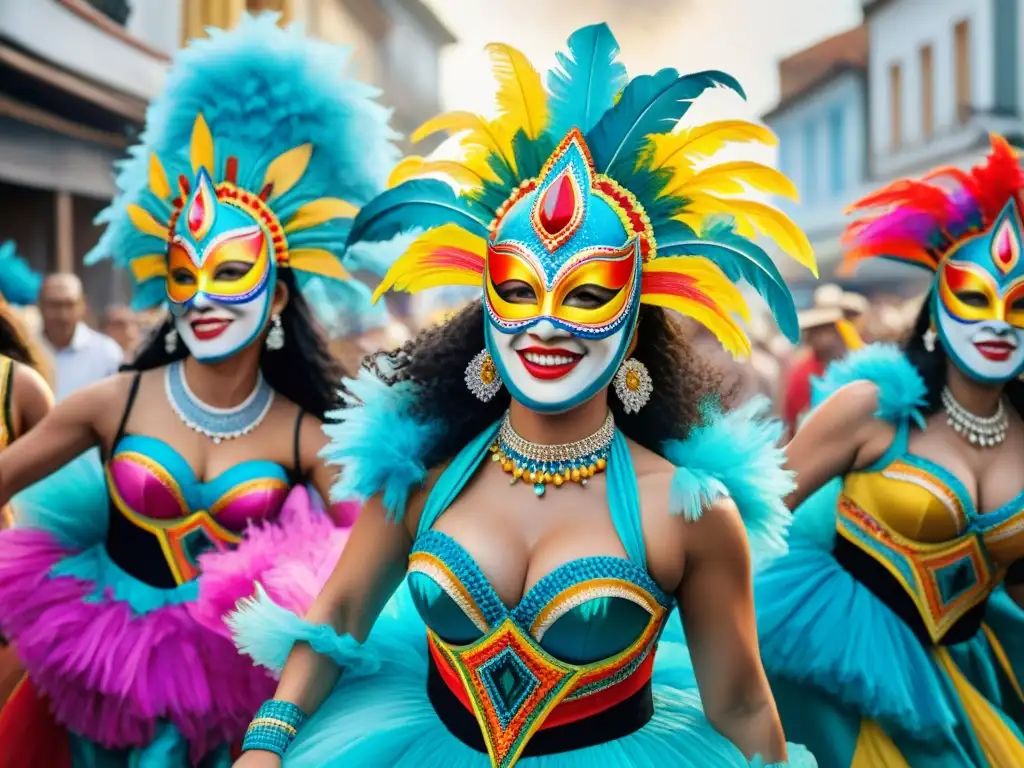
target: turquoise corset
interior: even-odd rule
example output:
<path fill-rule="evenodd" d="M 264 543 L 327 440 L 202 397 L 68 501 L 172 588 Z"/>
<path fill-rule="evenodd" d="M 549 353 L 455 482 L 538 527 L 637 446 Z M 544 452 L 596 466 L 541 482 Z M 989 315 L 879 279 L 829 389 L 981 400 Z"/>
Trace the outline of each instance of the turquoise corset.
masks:
<path fill-rule="evenodd" d="M 505 606 L 474 559 L 454 538 L 432 527 L 478 469 L 497 430 L 497 424 L 464 449 L 441 476 L 427 500 L 410 559 L 409 584 L 416 607 L 427 626 L 433 656 L 449 684 L 473 709 L 495 766 L 512 766 L 531 736 L 549 719 L 557 721 L 561 712 L 588 697 L 598 703 L 602 694 L 613 704 L 616 689 L 631 691 L 640 678 L 649 679 L 654 647 L 675 602 L 647 573 L 635 474 L 625 438 L 617 432 L 609 457 L 607 475 L 608 506 L 627 557 L 593 556 L 568 561 L 535 583 L 515 606 Z"/>

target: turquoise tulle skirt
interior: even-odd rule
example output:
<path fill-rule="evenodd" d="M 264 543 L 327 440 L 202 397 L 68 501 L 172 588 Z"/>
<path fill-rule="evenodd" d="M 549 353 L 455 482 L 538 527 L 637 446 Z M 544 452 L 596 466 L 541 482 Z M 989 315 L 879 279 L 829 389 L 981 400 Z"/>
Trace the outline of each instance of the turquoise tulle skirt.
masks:
<path fill-rule="evenodd" d="M 983 630 L 966 642 L 939 648 L 926 647 L 897 615 L 839 564 L 832 554 L 836 498 L 841 486 L 832 484 L 797 510 L 789 550 L 755 578 L 755 593 L 761 654 L 788 737 L 807 745 L 824 768 L 1018 768 L 1023 745 L 1024 703 L 1018 683 L 1024 662 L 1024 614 L 1001 589 L 990 598 Z"/>
<path fill-rule="evenodd" d="M 425 627 L 413 605 L 406 586 L 402 586 L 379 619 L 365 647 L 379 657 L 381 667 L 372 675 L 344 678 L 299 733 L 283 761 L 286 768 L 486 768 L 491 764 L 487 755 L 473 750 L 449 732 L 438 718 L 427 696 L 428 656 Z M 608 743 L 566 753 L 523 758 L 516 764 L 521 768 L 745 768 L 762 762 L 749 763 L 736 747 L 714 729 L 703 715 L 696 683 L 679 620 L 674 616 L 658 648 L 653 680 L 654 716 L 644 727 L 630 735 Z M 790 746 L 790 766 L 813 768 L 817 763 L 802 747 Z"/>

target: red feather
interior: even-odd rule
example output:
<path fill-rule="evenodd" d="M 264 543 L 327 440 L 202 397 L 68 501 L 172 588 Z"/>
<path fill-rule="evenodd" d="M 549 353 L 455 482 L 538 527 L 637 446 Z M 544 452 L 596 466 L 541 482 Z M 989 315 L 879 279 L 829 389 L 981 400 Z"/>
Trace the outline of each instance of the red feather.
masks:
<path fill-rule="evenodd" d="M 449 268 L 465 270 L 478 273 L 482 275 L 484 271 L 484 259 L 477 254 L 460 248 L 448 246 L 442 246 L 437 248 L 427 257 L 422 260 L 422 265 L 434 268 Z"/>

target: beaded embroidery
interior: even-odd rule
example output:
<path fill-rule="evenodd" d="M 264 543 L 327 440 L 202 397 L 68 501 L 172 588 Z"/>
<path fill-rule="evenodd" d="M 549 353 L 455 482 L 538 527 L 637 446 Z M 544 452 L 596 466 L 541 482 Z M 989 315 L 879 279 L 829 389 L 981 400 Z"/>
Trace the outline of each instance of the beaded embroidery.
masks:
<path fill-rule="evenodd" d="M 570 561 L 541 578 L 511 610 L 503 604 L 472 557 L 449 535 L 430 529 L 419 536 L 410 559 L 410 571 L 430 576 L 466 613 L 476 625 L 481 617 L 493 628 L 475 642 L 464 646 L 449 645 L 430 629 L 428 635 L 434 658 L 451 672 L 445 679 L 458 679 L 479 724 L 494 768 L 513 767 L 532 736 L 559 710 L 559 705 L 607 691 L 637 673 L 650 657 L 674 603 L 641 568 L 623 557 L 597 556 Z M 602 597 L 618 597 L 642 606 L 651 616 L 646 626 L 630 647 L 608 659 L 581 665 L 560 661 L 539 645 L 544 633 L 572 608 Z"/>

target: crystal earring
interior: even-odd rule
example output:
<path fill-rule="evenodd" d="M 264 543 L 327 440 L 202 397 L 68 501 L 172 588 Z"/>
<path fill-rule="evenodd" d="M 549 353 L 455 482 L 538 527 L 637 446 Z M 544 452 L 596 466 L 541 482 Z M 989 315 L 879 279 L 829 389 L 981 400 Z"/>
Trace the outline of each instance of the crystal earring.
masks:
<path fill-rule="evenodd" d="M 165 351 L 168 355 L 173 354 L 177 351 L 179 337 L 176 330 L 173 326 L 164 334 L 164 345 Z"/>
<path fill-rule="evenodd" d="M 483 402 L 487 402 L 494 398 L 502 386 L 502 382 L 490 353 L 485 349 L 476 355 L 465 368 L 465 383 L 471 393 Z"/>
<path fill-rule="evenodd" d="M 934 328 L 931 327 L 924 333 L 922 338 L 924 347 L 928 353 L 934 353 L 936 346 L 937 334 Z"/>
<path fill-rule="evenodd" d="M 624 413 L 631 414 L 639 412 L 648 402 L 653 391 L 653 383 L 648 370 L 644 364 L 635 358 L 631 358 L 623 362 L 617 372 L 613 382 L 615 393 L 623 405 Z"/>
<path fill-rule="evenodd" d="M 283 348 L 285 344 L 285 334 L 279 313 L 272 316 L 271 327 L 266 338 L 266 348 L 271 351 L 277 351 Z"/>

